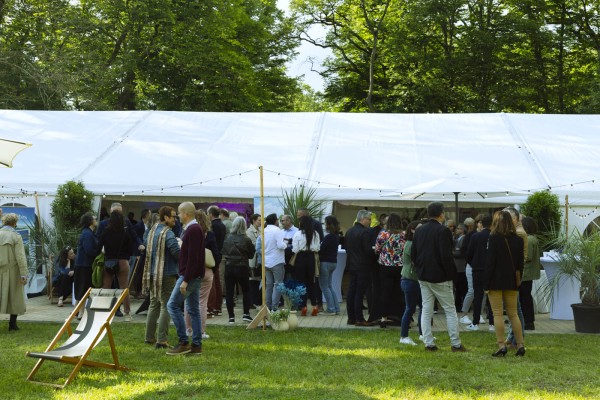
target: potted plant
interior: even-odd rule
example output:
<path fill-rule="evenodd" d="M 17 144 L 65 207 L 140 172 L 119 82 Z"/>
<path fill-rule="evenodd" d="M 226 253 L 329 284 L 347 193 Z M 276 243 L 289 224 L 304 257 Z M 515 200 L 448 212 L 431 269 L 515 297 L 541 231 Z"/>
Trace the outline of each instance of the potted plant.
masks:
<path fill-rule="evenodd" d="M 555 248 L 559 249 L 558 265 L 559 271 L 548 283 L 549 295 L 552 296 L 559 286 L 560 278 L 575 279 L 580 285 L 581 303 L 572 304 L 573 313 L 576 331 L 586 333 L 600 333 L 600 231 L 589 234 L 574 231 L 566 237 L 562 236 L 554 241 Z"/>
<path fill-rule="evenodd" d="M 285 308 L 282 308 L 275 311 L 270 311 L 269 318 L 270 322 L 273 329 L 279 331 L 284 331 L 289 330 L 288 318 L 290 314 L 289 310 Z"/>
<path fill-rule="evenodd" d="M 277 286 L 277 290 L 282 294 L 284 301 L 284 308 L 290 311 L 288 319 L 289 330 L 293 330 L 296 329 L 298 325 L 298 319 L 296 313 L 302 301 L 302 296 L 306 295 L 306 287 L 302 284 L 293 280 L 289 280 L 284 283 L 279 283 Z"/>

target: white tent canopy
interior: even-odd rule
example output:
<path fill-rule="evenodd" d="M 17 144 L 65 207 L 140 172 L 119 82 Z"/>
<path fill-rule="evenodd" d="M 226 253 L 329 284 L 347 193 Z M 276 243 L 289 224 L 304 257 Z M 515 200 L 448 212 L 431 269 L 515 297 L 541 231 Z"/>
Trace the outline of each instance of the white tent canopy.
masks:
<path fill-rule="evenodd" d="M 179 195 L 184 194 L 206 196 L 255 197 L 258 192 L 258 165 L 264 165 L 266 194 L 279 195 L 282 188 L 307 180 L 324 193 L 340 199 L 373 199 L 416 190 L 427 192 L 523 192 L 548 188 L 597 192 L 596 184 L 590 182 L 600 177 L 600 115 L 440 114 L 254 113 L 208 113 L 140 111 L 94 112 L 24 111 L 0 110 L 0 136 L 35 144 L 14 161 L 15 169 L 3 171 L 2 181 L 5 186 L 30 191 L 51 191 L 69 179 L 81 180 L 95 193 L 160 193 L 160 189 Z M 447 181 L 448 185 L 435 185 Z"/>
<path fill-rule="evenodd" d="M 600 115 L 452 114 L 358 114 L 336 113 L 206 113 L 150 111 L 81 112 L 0 110 L 0 137 L 32 143 L 32 147 L 15 159 L 13 169 L 0 170 L 0 196 L 24 192 L 54 193 L 57 186 L 71 179 L 83 181 L 88 189 L 99 195 L 228 197 L 249 199 L 259 196 L 259 165 L 264 166 L 265 196 L 280 196 L 281 190 L 302 182 L 317 187 L 320 194 L 334 200 L 389 200 L 407 198 L 431 199 L 452 198 L 455 192 L 461 192 L 461 201 L 477 201 L 506 193 L 524 195 L 546 187 L 563 194 L 572 192 L 582 204 L 593 206 L 600 204 Z"/>

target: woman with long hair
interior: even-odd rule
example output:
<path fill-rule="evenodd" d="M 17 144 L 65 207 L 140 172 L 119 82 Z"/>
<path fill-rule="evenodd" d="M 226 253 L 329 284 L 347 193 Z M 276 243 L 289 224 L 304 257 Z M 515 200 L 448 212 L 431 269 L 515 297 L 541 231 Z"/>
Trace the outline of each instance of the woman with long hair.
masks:
<path fill-rule="evenodd" d="M 131 236 L 126 232 L 123 214 L 117 211 L 113 211 L 110 215 L 107 227 L 102 233 L 98 242 L 98 250 L 104 248 L 105 256 L 105 265 L 103 279 L 103 288 L 110 289 L 116 275 L 119 288 L 124 289 L 128 287 L 129 267 L 129 261 L 132 251 L 132 243 Z M 130 310 L 130 297 L 128 294 L 124 302 L 124 313 L 125 321 L 131 321 Z"/>
<path fill-rule="evenodd" d="M 401 272 L 403 265 L 403 251 L 405 240 L 402 228 L 402 221 L 399 215 L 395 213 L 391 213 L 388 218 L 386 226 L 379 234 L 375 243 L 375 253 L 379 255 L 378 260 L 380 267 L 381 294 L 382 314 L 380 325 L 383 328 L 387 327 L 388 321 L 388 317 L 392 309 L 392 296 L 396 287 L 400 286 Z"/>
<path fill-rule="evenodd" d="M 524 242 L 516 233 L 516 229 L 510 213 L 506 211 L 498 211 L 494 216 L 488 241 L 484 282 L 484 289 L 488 291 L 488 296 L 494 315 L 502 316 L 505 309 L 517 342 L 517 356 L 523 356 L 525 351 L 522 327 L 517 312 L 517 302 L 520 279 L 524 265 Z M 506 355 L 507 349 L 504 337 L 504 324 L 496 323 L 495 328 L 498 350 L 491 355 L 495 357 Z"/>
<path fill-rule="evenodd" d="M 292 252 L 296 255 L 296 259 L 293 272 L 293 278 L 297 281 L 305 285 L 307 293 L 302 296 L 301 307 L 301 315 L 306 317 L 307 311 L 307 301 L 309 298 L 313 307 L 311 315 L 315 316 L 319 313 L 318 304 L 314 288 L 315 280 L 315 255 L 317 255 L 320 249 L 320 238 L 318 232 L 314 232 L 313 222 L 312 218 L 308 216 L 301 216 L 299 220 L 299 229 L 294 235 L 292 239 Z"/>
<path fill-rule="evenodd" d="M 75 251 L 69 246 L 67 246 L 61 250 L 56 261 L 55 273 L 52 278 L 52 285 L 57 288 L 59 297 L 57 307 L 64 307 L 64 300 L 72 293 L 74 269 Z"/>
<path fill-rule="evenodd" d="M 325 234 L 320 246 L 319 254 L 320 262 L 319 284 L 327 305 L 327 309 L 321 315 L 339 315 L 340 311 L 339 303 L 340 299 L 337 299 L 335 292 L 332 286 L 332 275 L 336 268 L 339 242 L 339 234 L 340 226 L 336 217 L 332 215 L 325 217 Z"/>

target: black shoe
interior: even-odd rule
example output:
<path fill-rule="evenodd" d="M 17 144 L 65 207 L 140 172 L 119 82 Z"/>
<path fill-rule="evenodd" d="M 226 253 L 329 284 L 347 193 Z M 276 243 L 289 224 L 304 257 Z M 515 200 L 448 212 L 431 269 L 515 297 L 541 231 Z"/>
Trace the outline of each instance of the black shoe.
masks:
<path fill-rule="evenodd" d="M 171 349 L 172 347 L 166 342 L 164 343 L 158 342 L 153 346 L 157 349 Z"/>
<path fill-rule="evenodd" d="M 431 345 L 433 346 L 426 346 L 425 349 L 427 351 L 434 352 L 438 350 L 438 347 L 435 345 Z"/>
<path fill-rule="evenodd" d="M 466 349 L 461 343 L 461 345 L 456 347 L 454 346 L 451 347 L 452 352 L 467 352 L 470 350 Z"/>
<path fill-rule="evenodd" d="M 354 325 L 357 323 L 355 322 L 357 321 L 348 319 L 347 321 L 347 325 Z"/>
<path fill-rule="evenodd" d="M 535 330 L 535 326 L 534 323 L 527 323 L 524 325 L 524 329 L 527 330 Z"/>
<path fill-rule="evenodd" d="M 13 325 L 9 325 L 9 326 L 8 330 L 11 331 L 17 331 L 21 329 L 15 324 Z"/>
<path fill-rule="evenodd" d="M 380 324 L 380 328 L 387 328 L 388 322 L 387 320 L 381 320 L 379 324 Z"/>
<path fill-rule="evenodd" d="M 505 345 L 504 347 L 497 350 L 496 352 L 492 353 L 492 356 L 495 357 L 504 357 L 507 353 L 507 348 Z"/>
<path fill-rule="evenodd" d="M 519 349 L 518 347 L 516 354 L 515 352 L 515 356 L 524 356 L 526 351 L 524 347 L 520 347 Z"/>
<path fill-rule="evenodd" d="M 119 317 L 123 317 L 123 313 L 121 312 L 120 307 L 115 314 L 115 316 Z"/>

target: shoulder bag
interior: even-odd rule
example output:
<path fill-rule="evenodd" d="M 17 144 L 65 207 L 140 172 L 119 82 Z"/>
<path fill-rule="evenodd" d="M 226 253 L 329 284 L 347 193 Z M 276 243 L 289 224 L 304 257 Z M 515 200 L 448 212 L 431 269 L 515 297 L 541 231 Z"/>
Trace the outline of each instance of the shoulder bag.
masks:
<path fill-rule="evenodd" d="M 205 248 L 205 266 L 208 268 L 214 268 L 216 264 L 213 254 L 211 250 L 207 248 Z"/>

